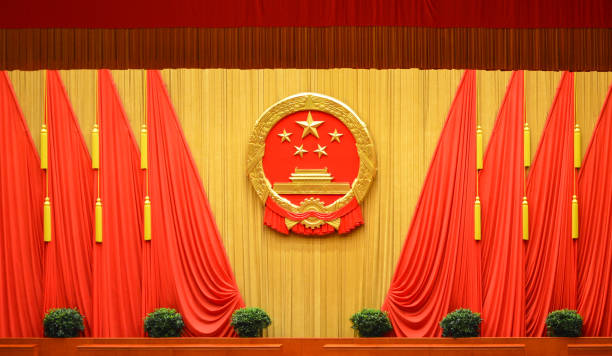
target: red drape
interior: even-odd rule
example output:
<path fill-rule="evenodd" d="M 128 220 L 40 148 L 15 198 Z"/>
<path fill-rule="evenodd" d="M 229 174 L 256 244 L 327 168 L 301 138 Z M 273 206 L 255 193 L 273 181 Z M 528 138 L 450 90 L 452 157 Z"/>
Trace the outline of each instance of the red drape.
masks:
<path fill-rule="evenodd" d="M 0 316 L 0 337 L 42 337 L 42 273 L 43 241 L 42 230 L 43 176 L 37 151 L 33 142 L 6 72 L 0 72 Z"/>
<path fill-rule="evenodd" d="M 91 160 L 76 117 L 72 109 L 64 86 L 57 71 L 47 71 L 47 126 L 49 134 L 48 173 L 49 194 L 52 208 L 52 241 L 45 245 L 44 284 L 44 310 L 59 307 L 76 307 L 84 315 L 85 335 L 90 335 L 92 312 L 92 258 L 93 220 L 95 184 L 93 171 L 91 167 Z"/>
<path fill-rule="evenodd" d="M 142 266 L 143 191 L 144 187 L 143 173 L 140 167 L 140 153 L 111 75 L 108 70 L 100 70 L 98 74 L 98 106 L 100 133 L 100 187 L 103 206 L 103 243 L 95 245 L 93 251 L 93 309 L 92 334 L 96 337 L 114 337 L 143 336 L 142 290 L 141 286 Z"/>
<path fill-rule="evenodd" d="M 409 337 L 438 336 L 442 333 L 437 323 L 449 312 L 458 308 L 469 308 L 477 313 L 481 311 L 481 291 L 480 246 L 474 239 L 474 209 L 476 177 L 476 84 L 474 71 L 466 71 L 458 88 L 430 166 L 390 288 L 382 308 L 388 312 L 396 335 Z"/>
<path fill-rule="evenodd" d="M 513 73 L 499 111 L 484 158 L 484 167 L 479 176 L 479 191 L 482 207 L 482 259 L 483 315 L 482 336 L 510 337 L 525 336 L 524 312 L 524 274 L 521 203 L 524 192 L 523 125 L 525 114 L 524 91 L 524 75 L 522 71 Z"/>
<path fill-rule="evenodd" d="M 612 185 L 610 180 L 612 176 L 612 145 L 610 141 L 612 134 L 612 87 L 611 85 L 602 109 L 581 169 L 578 181 L 578 188 L 580 232 L 578 242 L 578 311 L 584 319 L 583 332 L 585 336 L 612 336 L 612 208 Z"/>
<path fill-rule="evenodd" d="M 575 246 L 571 236 L 571 205 L 574 183 L 573 152 L 574 102 L 574 78 L 572 73 L 564 72 L 546 122 L 535 158 L 529 173 L 527 184 L 527 194 L 529 205 L 529 240 L 526 244 L 525 260 L 526 264 L 525 284 L 526 298 L 526 336 L 543 336 L 545 332 L 545 318 L 550 311 L 566 308 L 576 309 L 576 255 Z"/>
<path fill-rule="evenodd" d="M 150 195 L 152 206 L 152 241 L 146 243 L 144 264 L 145 272 L 145 309 L 148 313 L 156 307 L 174 306 L 183 314 L 186 325 L 186 334 L 192 336 L 229 336 L 235 334 L 229 323 L 234 310 L 244 306 L 218 230 L 204 191 L 198 171 L 182 131 L 159 71 L 148 71 L 147 76 L 147 95 L 149 178 Z"/>
<path fill-rule="evenodd" d="M 48 1 L 32 0 L 28 1 L 0 1 L 0 27 L 19 28 L 139 28 L 180 27 L 241 27 L 264 26 L 401 26 L 424 27 L 554 28 L 575 27 L 611 27 L 612 3 L 607 0 L 590 0 L 586 1 L 564 0 L 497 1 L 485 0 L 458 1 L 454 0 L 226 0 L 183 0 L 179 1 L 159 0 L 108 0 L 104 2 L 65 0 Z"/>

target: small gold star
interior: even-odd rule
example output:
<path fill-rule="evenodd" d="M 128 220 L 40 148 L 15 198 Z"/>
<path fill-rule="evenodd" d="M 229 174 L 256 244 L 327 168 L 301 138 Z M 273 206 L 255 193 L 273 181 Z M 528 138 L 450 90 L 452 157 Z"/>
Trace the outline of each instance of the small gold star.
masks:
<path fill-rule="evenodd" d="M 301 146 L 294 146 L 296 149 L 296 153 L 295 151 L 294 155 L 298 155 L 299 154 L 303 159 L 303 154 L 309 152 L 303 148 L 303 145 L 299 145 Z"/>
<path fill-rule="evenodd" d="M 317 145 L 318 147 L 314 152 L 318 153 L 319 158 L 321 158 L 321 155 L 323 155 L 327 156 L 327 153 L 325 152 L 326 146 L 323 146 L 323 147 L 318 144 Z"/>
<path fill-rule="evenodd" d="M 336 142 L 340 143 L 340 137 L 344 135 L 342 134 L 337 132 L 337 129 L 335 129 L 333 133 L 330 133 L 328 134 L 332 137 L 331 138 L 330 142 L 338 141 Z"/>
<path fill-rule="evenodd" d="M 319 136 L 316 128 L 321 125 L 325 121 L 313 121 L 313 119 L 310 110 L 308 113 L 307 120 L 305 121 L 296 121 L 297 124 L 301 126 L 304 130 L 303 131 L 302 138 L 306 137 L 308 134 L 312 134 L 317 138 L 319 138 Z"/>
<path fill-rule="evenodd" d="M 283 130 L 283 132 L 278 134 L 281 138 L 281 143 L 286 141 L 291 142 L 291 140 L 289 136 L 293 134 L 291 133 L 286 132 L 286 130 Z"/>

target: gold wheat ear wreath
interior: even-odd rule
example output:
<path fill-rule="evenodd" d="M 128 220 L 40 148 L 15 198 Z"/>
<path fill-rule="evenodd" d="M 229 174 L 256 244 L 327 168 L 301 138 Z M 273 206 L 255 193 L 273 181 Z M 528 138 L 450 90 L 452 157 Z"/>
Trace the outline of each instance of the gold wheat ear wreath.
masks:
<path fill-rule="evenodd" d="M 281 100 L 270 107 L 260 116 L 256 123 L 249 140 L 247 162 L 247 173 L 254 188 L 260 199 L 265 203 L 270 198 L 281 208 L 295 214 L 303 213 L 305 209 L 322 213 L 331 213 L 343 208 L 356 198 L 359 203 L 364 199 L 376 174 L 376 158 L 373 142 L 365 125 L 353 110 L 340 101 L 325 95 L 313 93 L 300 93 Z M 282 184 L 276 184 L 280 187 L 273 186 L 265 175 L 262 161 L 265 150 L 265 142 L 273 127 L 281 120 L 291 114 L 304 111 L 318 111 L 329 114 L 342 122 L 354 137 L 359 161 L 359 167 L 357 175 L 353 182 L 345 187 L 329 187 L 334 190 L 333 194 L 345 194 L 341 197 L 328 205 L 307 198 L 304 204 L 296 205 L 279 194 L 288 194 L 282 190 Z M 309 114 L 307 120 L 303 122 L 305 129 L 311 130 L 316 134 L 317 121 L 313 121 Z M 299 170 L 298 175 L 329 175 L 324 168 L 325 172 L 304 172 L 309 170 Z M 308 227 L 317 227 L 320 222 L 310 219 L 305 221 Z M 323 146 L 316 151 L 319 155 L 326 154 Z M 280 139 L 287 139 L 287 133 L 283 132 Z M 330 133 L 332 141 L 335 137 L 334 133 Z M 300 153 L 299 146 L 296 152 Z"/>

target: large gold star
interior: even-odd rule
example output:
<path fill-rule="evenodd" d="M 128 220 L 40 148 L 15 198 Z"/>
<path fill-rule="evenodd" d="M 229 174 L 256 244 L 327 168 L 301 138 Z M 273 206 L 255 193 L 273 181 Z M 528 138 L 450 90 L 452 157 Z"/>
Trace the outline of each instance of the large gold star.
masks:
<path fill-rule="evenodd" d="M 281 138 L 281 143 L 286 141 L 291 142 L 291 140 L 289 136 L 293 134 L 291 133 L 286 132 L 286 130 L 283 130 L 283 132 L 278 134 Z"/>
<path fill-rule="evenodd" d="M 318 147 L 314 152 L 318 153 L 319 158 L 321 158 L 321 155 L 323 155 L 327 156 L 327 153 L 325 152 L 326 146 L 324 146 L 322 147 L 321 145 L 317 144 Z"/>
<path fill-rule="evenodd" d="M 309 152 L 303 148 L 303 145 L 299 145 L 301 146 L 294 146 L 296 149 L 296 153 L 295 151 L 294 155 L 298 155 L 299 154 L 303 159 L 303 154 Z"/>
<path fill-rule="evenodd" d="M 330 142 L 338 141 L 336 142 L 340 143 L 340 137 L 344 135 L 342 134 L 337 132 L 337 129 L 335 129 L 333 133 L 330 133 L 328 134 L 332 137 L 331 138 Z"/>
<path fill-rule="evenodd" d="M 307 120 L 305 121 L 296 121 L 297 124 L 304 128 L 302 138 L 306 137 L 308 134 L 312 134 L 317 138 L 319 138 L 319 136 L 316 128 L 321 125 L 325 121 L 313 121 L 312 116 L 310 110 L 308 113 Z"/>

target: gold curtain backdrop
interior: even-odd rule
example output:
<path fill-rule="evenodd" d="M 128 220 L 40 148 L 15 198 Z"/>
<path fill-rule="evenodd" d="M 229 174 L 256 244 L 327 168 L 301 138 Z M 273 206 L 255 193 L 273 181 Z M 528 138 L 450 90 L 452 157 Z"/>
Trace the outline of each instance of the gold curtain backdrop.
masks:
<path fill-rule="evenodd" d="M 385 296 L 435 147 L 453 97 L 463 71 L 455 70 L 275 69 L 253 70 L 221 69 L 172 69 L 162 73 L 203 181 L 241 292 L 248 306 L 261 306 L 271 315 L 273 322 L 266 334 L 277 337 L 346 337 L 354 335 L 348 318 L 363 307 L 379 308 Z M 262 225 L 264 208 L 251 186 L 246 174 L 246 155 L 248 138 L 256 120 L 265 109 L 284 97 L 304 91 L 317 92 L 337 98 L 351 107 L 367 125 L 374 141 L 378 158 L 378 174 L 362 206 L 365 225 L 345 236 L 334 235 L 321 238 L 282 235 Z M 612 78 L 611 72 L 575 73 L 576 117 L 583 133 L 582 150 L 584 154 Z M 527 119 L 531 128 L 532 152 L 533 157 L 560 78 L 561 72 L 526 72 L 525 83 Z M 61 72 L 86 142 L 90 148 L 90 133 L 95 118 L 96 74 L 95 70 L 72 70 Z M 43 71 L 9 73 L 36 145 L 40 145 L 40 127 L 43 116 Z M 478 119 L 483 128 L 485 146 L 511 73 L 496 71 L 477 71 L 477 103 Z M 137 140 L 140 126 L 144 121 L 143 70 L 112 71 Z"/>

